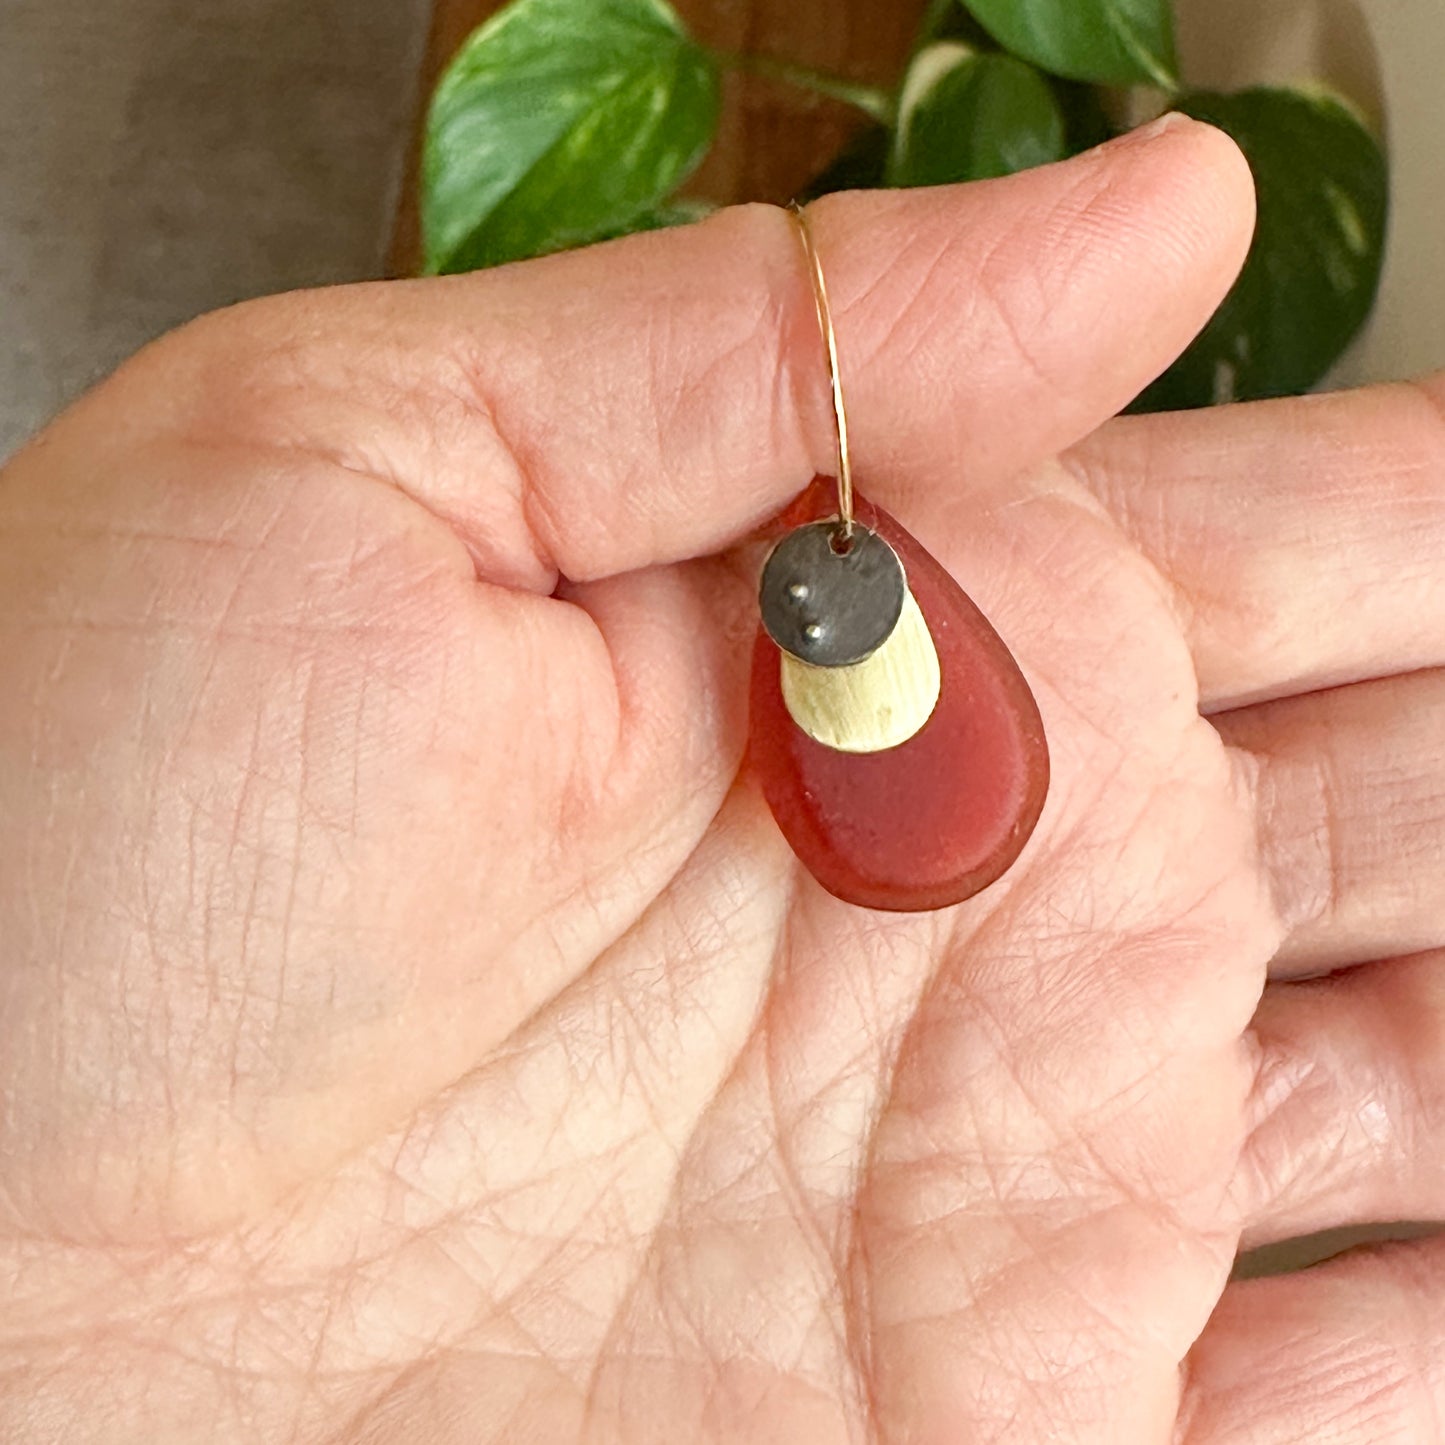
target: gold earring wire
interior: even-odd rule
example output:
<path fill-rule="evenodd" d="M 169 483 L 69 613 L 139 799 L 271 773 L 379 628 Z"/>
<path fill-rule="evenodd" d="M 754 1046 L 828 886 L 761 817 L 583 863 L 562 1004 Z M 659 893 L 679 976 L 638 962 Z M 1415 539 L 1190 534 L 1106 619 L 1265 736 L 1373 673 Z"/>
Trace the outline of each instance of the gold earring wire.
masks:
<path fill-rule="evenodd" d="M 851 539 L 853 531 L 853 490 L 846 414 L 840 378 L 836 339 L 823 269 L 804 210 L 798 203 L 793 202 L 790 209 L 797 226 L 809 265 L 818 320 L 825 344 L 836 426 L 837 450 L 837 491 L 842 538 Z"/>

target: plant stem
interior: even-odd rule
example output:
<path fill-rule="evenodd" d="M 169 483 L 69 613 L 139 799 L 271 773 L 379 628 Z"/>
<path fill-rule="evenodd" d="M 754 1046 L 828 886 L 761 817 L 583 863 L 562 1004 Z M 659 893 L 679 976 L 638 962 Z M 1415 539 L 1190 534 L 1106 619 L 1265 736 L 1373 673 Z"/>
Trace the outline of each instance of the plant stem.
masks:
<path fill-rule="evenodd" d="M 844 77 L 771 56 L 717 51 L 716 58 L 723 67 L 779 81 L 850 104 L 884 125 L 891 124 L 895 117 L 895 99 L 890 93 L 878 88 L 851 81 Z"/>

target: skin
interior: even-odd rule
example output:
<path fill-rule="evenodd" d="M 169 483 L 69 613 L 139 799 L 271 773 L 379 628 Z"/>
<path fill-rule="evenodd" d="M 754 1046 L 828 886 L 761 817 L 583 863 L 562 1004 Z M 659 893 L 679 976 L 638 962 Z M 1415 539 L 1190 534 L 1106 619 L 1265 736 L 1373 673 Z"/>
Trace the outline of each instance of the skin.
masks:
<path fill-rule="evenodd" d="M 831 461 L 827 386 L 802 257 L 785 215 L 764 207 L 486 275 L 276 298 L 201 321 L 143 353 L 8 464 L 0 484 L 0 1440 L 43 1442 L 782 1442 L 1416 1445 L 1445 1437 L 1445 1251 L 1429 1240 L 1355 1253 L 1295 1277 L 1229 1283 L 1240 1247 L 1342 1223 L 1426 1217 L 1445 1206 L 1445 868 L 1445 388 L 1431 383 L 1166 418 L 1107 421 L 1199 328 L 1241 264 L 1253 220 L 1248 169 L 1219 133 L 1182 121 L 1053 168 L 974 187 L 830 197 L 811 212 L 833 295 L 860 485 L 949 566 L 1013 648 L 1040 700 L 1055 776 L 1040 828 L 1016 868 L 975 900 L 937 915 L 876 915 L 829 899 L 791 860 L 744 764 L 758 528 Z"/>

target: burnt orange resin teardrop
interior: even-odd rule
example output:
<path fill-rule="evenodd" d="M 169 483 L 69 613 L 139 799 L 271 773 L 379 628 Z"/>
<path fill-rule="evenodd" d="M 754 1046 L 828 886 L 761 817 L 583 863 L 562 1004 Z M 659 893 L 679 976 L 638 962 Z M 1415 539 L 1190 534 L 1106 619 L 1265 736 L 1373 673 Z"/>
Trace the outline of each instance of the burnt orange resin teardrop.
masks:
<path fill-rule="evenodd" d="M 958 584 L 892 517 L 857 496 L 854 515 L 890 543 L 903 561 L 909 585 L 934 639 L 943 676 L 937 706 L 922 729 L 902 745 L 869 754 L 842 753 L 815 741 L 795 724 L 783 699 L 779 649 L 760 627 L 753 658 L 749 757 L 777 823 L 801 862 L 827 891 L 854 905 L 897 911 L 931 910 L 962 902 L 998 879 L 1018 857 L 1039 818 L 1050 780 L 1047 746 L 1037 705 L 1009 650 Z M 819 478 L 780 520 L 779 531 L 837 513 L 832 482 Z"/>

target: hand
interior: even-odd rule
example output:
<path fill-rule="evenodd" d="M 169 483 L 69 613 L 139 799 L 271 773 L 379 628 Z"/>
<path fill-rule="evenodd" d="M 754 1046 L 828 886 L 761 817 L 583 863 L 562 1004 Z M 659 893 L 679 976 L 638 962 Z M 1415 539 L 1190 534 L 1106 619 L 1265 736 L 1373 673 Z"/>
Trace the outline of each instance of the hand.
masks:
<path fill-rule="evenodd" d="M 1444 1252 L 1434 1243 L 1392 1246 L 1288 1278 L 1228 1284 L 1238 1246 L 1345 1222 L 1427 1216 L 1445 1206 L 1445 1001 L 1435 949 L 1445 937 L 1445 436 L 1438 390 L 1406 388 L 1099 426 L 1183 346 L 1230 284 L 1251 235 L 1248 171 L 1218 133 L 1184 122 L 1053 168 L 973 188 L 829 198 L 812 212 L 835 300 L 860 484 L 937 554 L 989 615 L 1034 684 L 1052 744 L 1054 791 L 1031 847 L 1001 884 L 944 915 L 878 916 L 828 898 L 792 862 L 743 765 L 757 527 L 831 461 L 825 375 L 796 235 L 767 207 L 474 278 L 340 290 L 258 303 L 200 322 L 146 352 L 17 457 L 0 479 L 0 1130 L 0 1439 L 27 1442 L 854 1442 L 1420 1442 L 1441 1437 Z"/>

